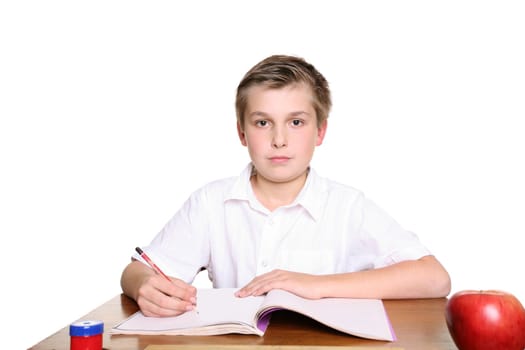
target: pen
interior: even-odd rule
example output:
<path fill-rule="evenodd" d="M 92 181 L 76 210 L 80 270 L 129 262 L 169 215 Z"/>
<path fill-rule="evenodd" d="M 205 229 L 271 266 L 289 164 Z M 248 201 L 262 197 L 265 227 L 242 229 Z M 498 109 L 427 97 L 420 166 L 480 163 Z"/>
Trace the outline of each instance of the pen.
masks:
<path fill-rule="evenodd" d="M 137 247 L 135 249 L 140 256 L 148 263 L 151 268 L 159 274 L 161 275 L 169 281 L 171 282 L 171 279 L 164 273 L 162 271 L 147 255 L 141 248 Z"/>
<path fill-rule="evenodd" d="M 163 272 L 162 271 L 149 257 L 140 247 L 136 247 L 135 249 L 138 254 L 143 258 L 154 271 L 161 275 L 169 281 L 172 282 L 170 278 Z M 194 311 L 199 315 L 199 311 L 195 307 Z"/>

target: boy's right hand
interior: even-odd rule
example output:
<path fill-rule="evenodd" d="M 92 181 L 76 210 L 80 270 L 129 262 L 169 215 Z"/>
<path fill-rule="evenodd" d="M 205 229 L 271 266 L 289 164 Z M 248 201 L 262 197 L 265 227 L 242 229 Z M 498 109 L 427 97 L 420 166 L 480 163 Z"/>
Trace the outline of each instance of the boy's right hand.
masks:
<path fill-rule="evenodd" d="M 180 315 L 185 312 L 194 310 L 196 305 L 196 288 L 179 279 L 171 278 L 171 282 L 166 280 L 164 277 L 156 274 L 145 276 L 144 281 L 141 285 L 138 290 L 136 301 L 145 316 L 163 317 Z"/>
<path fill-rule="evenodd" d="M 176 316 L 188 311 L 194 310 L 196 306 L 196 297 L 197 289 L 193 286 L 179 279 L 170 277 L 171 281 L 156 273 L 149 267 L 138 261 L 134 261 L 126 267 L 123 273 L 121 283 L 123 290 L 126 294 L 134 299 L 145 316 L 161 317 Z"/>

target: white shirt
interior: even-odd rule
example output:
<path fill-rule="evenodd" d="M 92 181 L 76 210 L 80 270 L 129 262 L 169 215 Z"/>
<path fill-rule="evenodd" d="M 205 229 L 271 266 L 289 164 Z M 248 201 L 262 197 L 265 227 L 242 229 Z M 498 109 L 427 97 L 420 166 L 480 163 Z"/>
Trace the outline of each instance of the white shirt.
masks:
<path fill-rule="evenodd" d="M 243 287 L 256 276 L 277 269 L 316 274 L 329 274 L 350 272 L 381 267 L 405 260 L 417 259 L 430 254 L 414 233 L 405 230 L 387 214 L 363 195 L 360 191 L 319 176 L 311 169 L 303 188 L 293 203 L 270 212 L 255 198 L 250 181 L 252 165 L 250 163 L 240 176 L 215 181 L 194 192 L 162 230 L 144 250 L 166 274 L 191 282 L 202 267 L 206 268 L 215 288 Z"/>

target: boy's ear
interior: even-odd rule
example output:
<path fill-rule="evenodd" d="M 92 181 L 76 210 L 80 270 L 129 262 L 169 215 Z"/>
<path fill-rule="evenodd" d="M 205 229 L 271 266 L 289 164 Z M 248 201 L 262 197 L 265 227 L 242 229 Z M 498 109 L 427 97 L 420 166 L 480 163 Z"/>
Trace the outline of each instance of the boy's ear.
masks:
<path fill-rule="evenodd" d="M 245 134 L 239 122 L 237 122 L 237 129 L 238 135 L 242 145 L 244 146 L 248 146 L 247 145 Z"/>
<path fill-rule="evenodd" d="M 317 132 L 317 137 L 316 146 L 320 146 L 322 143 L 324 139 L 326 133 L 327 127 L 327 121 L 326 119 L 318 129 Z"/>

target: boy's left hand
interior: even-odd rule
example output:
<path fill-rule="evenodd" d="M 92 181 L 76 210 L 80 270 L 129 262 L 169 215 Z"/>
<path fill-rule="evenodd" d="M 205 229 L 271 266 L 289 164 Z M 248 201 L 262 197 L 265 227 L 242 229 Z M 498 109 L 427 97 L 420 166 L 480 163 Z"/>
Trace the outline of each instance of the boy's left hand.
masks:
<path fill-rule="evenodd" d="M 318 299 L 322 297 L 319 288 L 322 285 L 319 281 L 320 276 L 282 270 L 275 270 L 256 277 L 250 282 L 235 293 L 236 297 L 257 296 L 262 295 L 273 289 L 280 289 L 285 290 L 307 299 Z"/>

